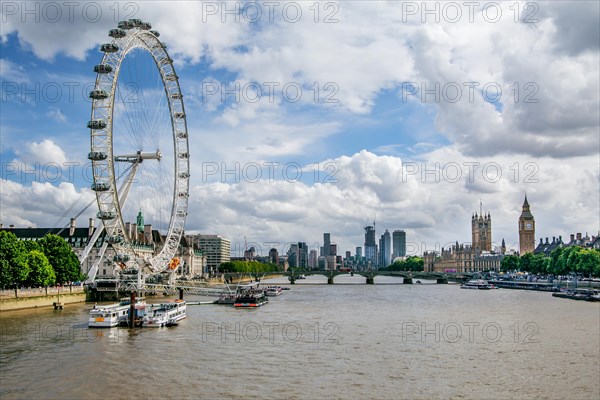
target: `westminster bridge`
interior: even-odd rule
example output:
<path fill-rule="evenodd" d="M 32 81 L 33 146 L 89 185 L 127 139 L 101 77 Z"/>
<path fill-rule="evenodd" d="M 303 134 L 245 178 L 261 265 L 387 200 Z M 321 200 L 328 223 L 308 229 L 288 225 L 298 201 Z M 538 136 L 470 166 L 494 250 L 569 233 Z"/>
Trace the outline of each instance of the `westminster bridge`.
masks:
<path fill-rule="evenodd" d="M 368 271 L 352 271 L 348 272 L 344 271 L 322 270 L 310 270 L 302 271 L 295 270 L 284 273 L 293 285 L 300 275 L 323 275 L 327 277 L 327 284 L 334 284 L 334 278 L 339 275 L 360 275 L 366 278 L 366 284 L 374 284 L 375 276 L 387 276 L 403 278 L 403 284 L 412 284 L 414 279 L 434 280 L 439 284 L 446 284 L 450 281 L 457 282 L 463 282 L 474 278 L 480 274 L 476 273 L 448 273 L 426 272 L 402 271 L 380 271 L 376 270 Z"/>
<path fill-rule="evenodd" d="M 295 284 L 297 280 L 309 275 L 324 275 L 327 279 L 327 284 L 334 284 L 334 278 L 339 275 L 360 275 L 366 278 L 366 284 L 374 284 L 375 276 L 387 276 L 403 278 L 403 284 L 412 284 L 414 279 L 434 280 L 439 284 L 446 284 L 450 281 L 455 282 L 462 283 L 468 280 L 481 277 L 481 273 L 475 272 L 452 273 L 413 271 L 381 271 L 377 270 L 365 271 L 354 271 L 324 270 L 315 270 L 291 269 L 285 272 L 279 272 L 274 274 L 286 276 L 291 284 Z M 250 274 L 251 278 L 257 281 L 261 279 L 262 274 Z M 237 279 L 239 274 L 230 273 L 225 275 L 231 279 Z"/>

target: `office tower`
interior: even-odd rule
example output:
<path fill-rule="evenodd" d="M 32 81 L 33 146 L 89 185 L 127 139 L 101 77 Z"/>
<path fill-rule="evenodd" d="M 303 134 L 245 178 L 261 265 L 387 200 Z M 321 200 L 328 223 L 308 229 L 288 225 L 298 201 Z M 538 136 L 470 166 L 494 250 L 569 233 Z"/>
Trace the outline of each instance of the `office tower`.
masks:
<path fill-rule="evenodd" d="M 364 228 L 365 232 L 365 241 L 364 245 L 365 255 L 366 260 L 368 263 L 377 264 L 377 245 L 375 239 L 375 226 L 367 226 Z"/>
<path fill-rule="evenodd" d="M 231 245 L 229 240 L 219 235 L 206 235 L 200 234 L 192 236 L 192 237 L 198 248 L 206 257 L 207 263 L 207 267 L 209 271 L 216 272 L 221 264 L 222 263 L 230 261 L 230 251 Z"/>
<path fill-rule="evenodd" d="M 397 257 L 402 257 L 406 256 L 406 234 L 404 230 L 395 230 L 392 235 L 393 248 L 393 252 L 392 261 Z"/>
<path fill-rule="evenodd" d="M 323 245 L 321 253 L 322 256 L 327 256 L 331 255 L 330 244 L 331 244 L 330 239 L 330 233 L 324 233 L 323 236 Z"/>

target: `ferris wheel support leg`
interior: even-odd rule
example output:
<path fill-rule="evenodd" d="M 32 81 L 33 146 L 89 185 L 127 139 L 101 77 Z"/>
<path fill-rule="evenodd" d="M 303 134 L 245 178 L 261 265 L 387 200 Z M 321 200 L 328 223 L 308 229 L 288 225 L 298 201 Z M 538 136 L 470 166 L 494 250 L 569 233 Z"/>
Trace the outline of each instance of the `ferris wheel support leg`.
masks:
<path fill-rule="evenodd" d="M 99 267 L 100 264 L 103 259 L 105 253 L 108 246 L 108 242 L 105 242 L 102 246 L 99 252 L 99 256 L 97 260 L 94 263 L 92 267 L 89 272 L 87 282 L 90 283 L 94 281 L 96 277 Z"/>
<path fill-rule="evenodd" d="M 104 225 L 100 225 L 94 232 L 88 242 L 86 246 L 81 254 L 79 258 L 80 266 L 83 266 L 84 261 L 86 260 L 91 250 L 94 246 L 97 240 L 101 234 L 104 230 Z"/>
<path fill-rule="evenodd" d="M 121 206 L 123 207 L 126 203 L 127 198 L 136 174 L 138 169 L 139 163 L 135 162 L 130 171 L 122 185 L 119 189 L 118 193 Z"/>

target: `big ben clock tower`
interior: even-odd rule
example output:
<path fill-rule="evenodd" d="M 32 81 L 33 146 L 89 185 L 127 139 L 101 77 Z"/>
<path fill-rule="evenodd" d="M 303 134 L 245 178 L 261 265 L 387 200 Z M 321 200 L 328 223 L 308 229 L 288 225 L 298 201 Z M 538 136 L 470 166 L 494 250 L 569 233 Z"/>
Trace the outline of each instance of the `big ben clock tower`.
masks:
<path fill-rule="evenodd" d="M 522 208 L 522 212 L 519 218 L 519 235 L 520 255 L 533 252 L 535 248 L 535 221 L 533 216 L 530 211 L 530 207 L 526 195 Z"/>

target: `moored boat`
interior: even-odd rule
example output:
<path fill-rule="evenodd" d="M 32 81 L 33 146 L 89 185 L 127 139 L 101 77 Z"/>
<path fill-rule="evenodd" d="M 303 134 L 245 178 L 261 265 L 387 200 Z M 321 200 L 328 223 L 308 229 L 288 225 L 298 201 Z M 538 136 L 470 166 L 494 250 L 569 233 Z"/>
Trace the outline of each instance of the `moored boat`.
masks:
<path fill-rule="evenodd" d="M 244 285 L 239 285 L 234 303 L 234 307 L 243 308 L 252 308 L 259 307 L 267 303 L 268 299 L 263 289 L 259 287 L 259 283 L 255 282 L 250 284 Z"/>
<path fill-rule="evenodd" d="M 273 296 L 278 296 L 282 294 L 282 289 L 280 286 L 270 285 L 272 286 L 267 286 L 264 291 L 265 295 L 270 297 Z"/>
<path fill-rule="evenodd" d="M 547 282 L 537 282 L 515 281 L 510 281 L 495 280 L 488 282 L 499 288 L 508 289 L 532 290 L 537 291 L 543 291 L 556 292 L 560 290 L 555 284 Z"/>
<path fill-rule="evenodd" d="M 186 302 L 183 300 L 177 300 L 169 302 L 161 303 L 151 305 L 150 312 L 144 317 L 142 327 L 158 328 L 165 326 L 176 326 L 179 320 L 186 318 Z"/>
<path fill-rule="evenodd" d="M 479 279 L 480 280 L 471 280 L 461 285 L 461 289 L 473 289 L 486 290 L 493 289 L 496 287 L 493 285 L 488 283 L 487 281 Z"/>
<path fill-rule="evenodd" d="M 128 300 L 124 300 L 119 303 L 104 305 L 94 305 L 94 308 L 90 310 L 90 315 L 88 321 L 88 328 L 111 328 L 123 324 L 127 325 L 129 318 L 129 313 L 131 306 L 131 302 Z M 143 315 L 146 304 L 144 300 L 138 300 L 135 305 L 136 315 L 136 320 Z"/>
<path fill-rule="evenodd" d="M 233 305 L 237 296 L 236 294 L 232 294 L 226 293 L 228 294 L 221 294 L 218 299 L 214 301 L 214 304 L 220 304 Z"/>
<path fill-rule="evenodd" d="M 573 289 L 571 290 L 567 290 L 559 292 L 552 293 L 552 297 L 564 298 L 574 300 L 600 302 L 600 292 L 596 290 L 588 289 Z"/>

